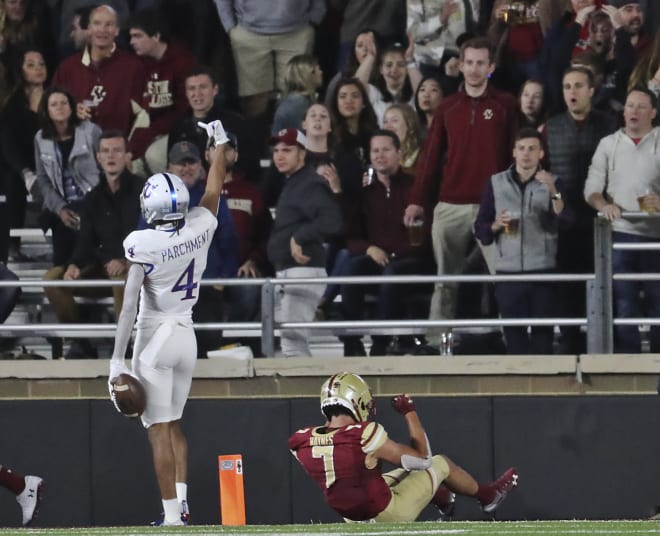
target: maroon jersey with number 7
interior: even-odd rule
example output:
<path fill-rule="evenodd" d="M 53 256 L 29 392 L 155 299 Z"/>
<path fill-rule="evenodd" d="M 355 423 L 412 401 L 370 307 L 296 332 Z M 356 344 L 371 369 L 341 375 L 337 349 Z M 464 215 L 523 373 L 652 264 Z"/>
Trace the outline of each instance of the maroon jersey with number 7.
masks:
<path fill-rule="evenodd" d="M 386 508 L 391 499 L 391 491 L 381 474 L 380 462 L 372 453 L 384 444 L 388 437 L 387 433 L 381 425 L 375 422 L 362 422 L 335 429 L 324 427 L 310 427 L 299 430 L 290 437 L 288 443 L 290 450 L 321 489 L 328 504 L 343 517 L 357 521 L 373 518 Z"/>

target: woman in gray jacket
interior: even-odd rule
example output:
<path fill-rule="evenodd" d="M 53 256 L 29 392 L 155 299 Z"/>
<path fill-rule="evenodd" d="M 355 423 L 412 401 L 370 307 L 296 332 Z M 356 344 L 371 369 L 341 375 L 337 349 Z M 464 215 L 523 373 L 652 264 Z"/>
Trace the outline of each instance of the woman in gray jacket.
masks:
<path fill-rule="evenodd" d="M 35 135 L 35 156 L 37 183 L 43 199 L 44 212 L 47 217 L 44 228 L 51 228 L 53 236 L 53 264 L 56 266 L 68 263 L 75 244 L 80 220 L 78 210 L 83 198 L 99 181 L 99 170 L 95 157 L 95 152 L 101 132 L 98 126 L 88 121 L 81 121 L 75 114 L 76 104 L 72 95 L 62 88 L 52 87 L 45 91 L 38 112 L 41 129 Z"/>

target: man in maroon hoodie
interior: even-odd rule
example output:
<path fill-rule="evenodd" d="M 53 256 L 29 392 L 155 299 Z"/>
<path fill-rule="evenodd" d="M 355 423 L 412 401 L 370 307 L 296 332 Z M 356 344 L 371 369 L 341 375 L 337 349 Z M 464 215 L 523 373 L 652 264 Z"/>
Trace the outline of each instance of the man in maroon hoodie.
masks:
<path fill-rule="evenodd" d="M 71 92 L 77 102 L 77 115 L 82 119 L 92 120 L 104 130 L 117 129 L 128 137 L 136 127 L 148 125 L 148 115 L 141 105 L 144 82 L 144 70 L 138 58 L 127 52 L 121 50 L 115 45 L 115 40 L 119 33 L 119 25 L 116 11 L 108 5 L 100 5 L 91 11 L 89 26 L 89 45 L 81 52 L 70 56 L 61 62 L 53 77 L 52 85 L 60 86 Z"/>
<path fill-rule="evenodd" d="M 486 183 L 491 175 L 508 167 L 510 163 L 515 132 L 516 103 L 513 96 L 499 91 L 489 85 L 488 79 L 495 67 L 492 46 L 486 38 L 475 38 L 463 43 L 460 53 L 460 67 L 465 82 L 459 92 L 445 99 L 436 110 L 418 165 L 415 181 L 404 217 L 404 223 L 409 224 L 415 220 L 432 218 L 431 234 L 438 275 L 461 274 L 469 247 L 473 240 L 473 226 Z M 457 285 L 440 283 L 436 285 L 431 304 L 430 319 L 434 320 L 454 318 Z M 428 333 L 431 346 L 439 346 L 442 335 L 448 328 L 431 328 Z"/>

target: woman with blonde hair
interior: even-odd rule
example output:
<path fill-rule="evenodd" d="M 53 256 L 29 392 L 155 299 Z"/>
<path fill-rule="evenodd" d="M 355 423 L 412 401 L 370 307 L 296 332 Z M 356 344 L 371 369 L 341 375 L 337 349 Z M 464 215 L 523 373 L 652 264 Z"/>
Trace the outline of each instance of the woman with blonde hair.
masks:
<path fill-rule="evenodd" d="M 272 133 L 275 134 L 284 128 L 295 128 L 299 129 L 309 107 L 317 101 L 317 91 L 323 82 L 323 73 L 315 56 L 303 54 L 292 57 L 287 64 L 284 77 L 285 89 L 284 95 L 276 110 L 272 127 Z"/>
<path fill-rule="evenodd" d="M 420 126 L 418 118 L 414 110 L 407 104 L 396 103 L 389 106 L 385 111 L 383 123 L 384 129 L 389 130 L 395 133 L 399 139 L 401 144 L 401 168 L 406 173 L 414 175 L 416 170 L 417 162 L 421 147 Z"/>

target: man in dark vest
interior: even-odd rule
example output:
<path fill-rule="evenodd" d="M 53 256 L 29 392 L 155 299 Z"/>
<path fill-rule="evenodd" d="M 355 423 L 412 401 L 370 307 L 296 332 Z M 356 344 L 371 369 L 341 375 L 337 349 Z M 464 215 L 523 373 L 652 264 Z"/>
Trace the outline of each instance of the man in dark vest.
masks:
<path fill-rule="evenodd" d="M 574 212 L 574 218 L 570 226 L 560 226 L 558 236 L 558 248 L 557 269 L 559 273 L 594 273 L 593 219 L 596 212 L 585 202 L 583 195 L 584 187 L 592 157 L 601 139 L 615 130 L 617 124 L 609 114 L 591 109 L 591 101 L 594 91 L 594 78 L 592 72 L 582 67 L 572 67 L 565 71 L 562 81 L 563 96 L 567 107 L 566 111 L 549 119 L 546 124 L 545 133 L 551 172 L 561 178 L 566 194 L 566 203 Z M 584 317 L 586 312 L 586 294 L 584 284 L 580 282 L 563 284 L 565 292 L 561 317 Z M 562 342 L 561 353 L 581 353 L 586 351 L 585 337 L 581 336 L 579 326 L 561 326 Z"/>

